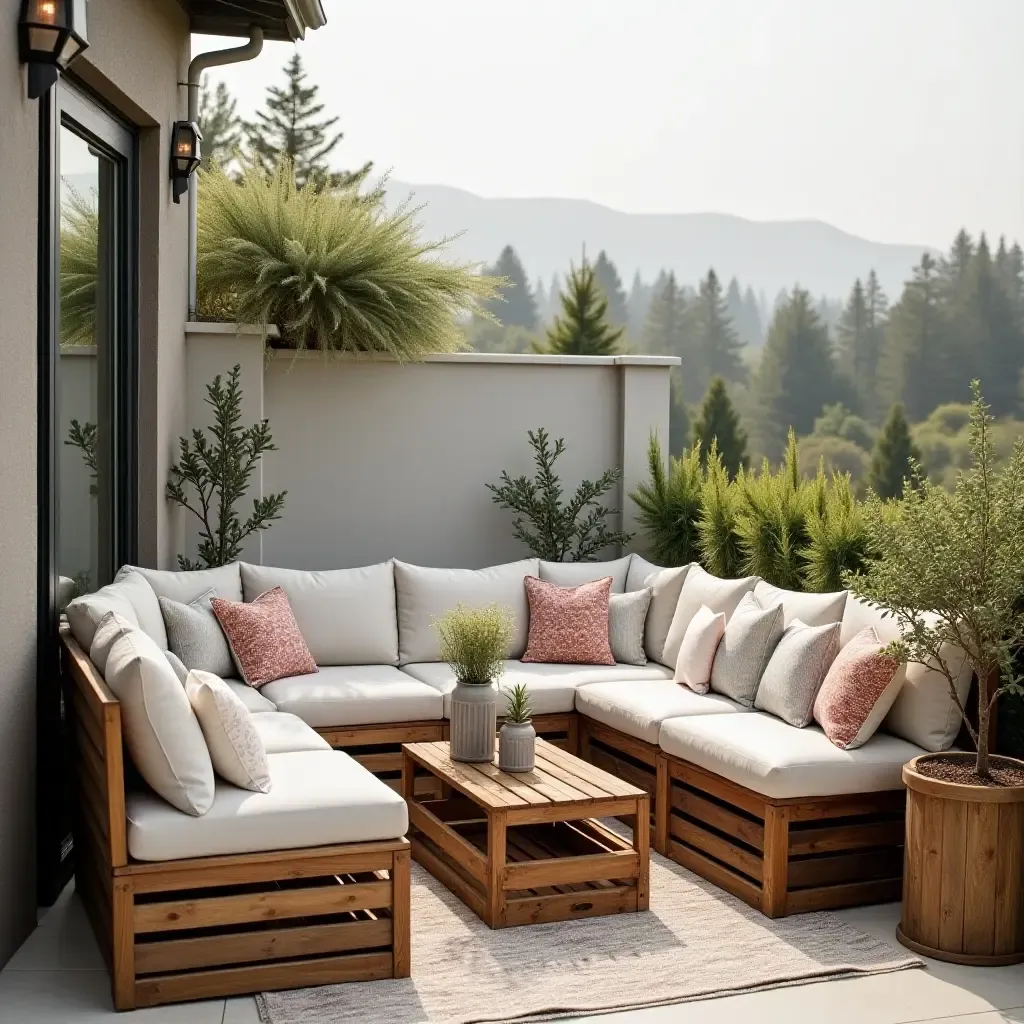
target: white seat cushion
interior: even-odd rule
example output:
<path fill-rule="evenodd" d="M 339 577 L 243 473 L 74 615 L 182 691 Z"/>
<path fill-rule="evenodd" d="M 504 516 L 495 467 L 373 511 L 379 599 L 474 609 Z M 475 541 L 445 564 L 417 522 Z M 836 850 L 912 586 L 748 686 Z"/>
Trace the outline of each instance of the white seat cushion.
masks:
<path fill-rule="evenodd" d="M 517 660 L 505 661 L 505 671 L 499 681 L 499 687 L 506 692 L 518 683 L 524 683 L 528 689 L 534 714 L 553 714 L 574 710 L 577 687 L 610 680 L 653 680 L 670 678 L 671 673 L 662 666 L 654 664 L 644 666 L 618 665 L 605 666 L 543 663 L 524 663 Z M 444 716 L 449 719 L 451 710 L 451 693 L 455 685 L 454 675 L 449 665 L 443 662 L 404 665 L 403 671 L 444 694 Z M 505 710 L 499 701 L 498 714 Z"/>
<path fill-rule="evenodd" d="M 177 811 L 150 791 L 129 793 L 126 803 L 128 853 L 134 858 L 145 861 L 160 861 L 393 839 L 404 835 L 408 826 L 406 803 L 400 796 L 343 752 L 327 750 L 268 755 L 271 785 L 268 793 L 253 793 L 218 780 L 213 804 L 204 816 L 195 819 Z"/>
<path fill-rule="evenodd" d="M 276 710 L 276 705 L 257 689 L 238 679 L 230 678 L 225 678 L 224 681 L 241 700 L 246 707 L 251 713 L 272 712 Z"/>
<path fill-rule="evenodd" d="M 757 712 L 741 715 L 674 718 L 662 722 L 659 744 L 665 752 L 763 795 L 779 799 L 826 796 L 902 789 L 902 765 L 922 752 L 921 748 L 894 736 L 878 733 L 862 747 L 845 751 L 833 745 L 817 725 L 798 729 L 768 714 Z"/>
<path fill-rule="evenodd" d="M 311 727 L 295 715 L 277 711 L 252 713 L 251 720 L 264 745 L 267 755 L 305 751 L 330 750 L 330 744 Z"/>
<path fill-rule="evenodd" d="M 294 714 L 315 728 L 436 720 L 442 719 L 442 700 L 437 690 L 388 665 L 365 666 L 327 666 L 312 674 L 281 678 L 263 686 L 260 691 L 282 711 Z"/>
<path fill-rule="evenodd" d="M 667 719 L 679 716 L 704 715 L 731 715 L 749 710 L 726 697 L 716 694 L 699 694 L 673 681 L 656 680 L 640 682 L 629 680 L 594 684 L 579 688 L 576 695 L 576 708 L 582 715 L 656 746 L 659 741 L 661 723 Z"/>
<path fill-rule="evenodd" d="M 767 608 L 777 603 L 783 606 L 784 624 L 787 626 L 797 618 L 806 625 L 812 627 L 841 622 L 849 591 L 843 591 L 824 593 L 809 593 L 793 591 L 779 588 L 760 579 L 754 588 L 754 593 L 762 607 Z"/>
<path fill-rule="evenodd" d="M 300 630 L 318 666 L 358 665 L 369 664 L 394 665 L 398 663 L 398 634 L 393 563 L 389 561 L 366 567 L 312 572 L 240 563 L 243 598 L 249 602 L 276 586 L 280 586 L 286 595 Z"/>

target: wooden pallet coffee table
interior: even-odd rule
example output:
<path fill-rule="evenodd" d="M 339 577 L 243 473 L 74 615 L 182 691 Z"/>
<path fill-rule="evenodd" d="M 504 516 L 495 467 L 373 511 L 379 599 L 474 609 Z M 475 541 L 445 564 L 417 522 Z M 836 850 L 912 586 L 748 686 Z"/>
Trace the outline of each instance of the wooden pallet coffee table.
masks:
<path fill-rule="evenodd" d="M 645 910 L 649 907 L 649 794 L 539 738 L 534 772 L 513 775 L 499 770 L 495 764 L 469 764 L 451 761 L 448 741 L 403 744 L 403 795 L 408 804 L 413 858 L 444 884 L 492 928 L 521 925 Z M 437 777 L 443 785 L 444 799 L 425 799 L 412 792 L 417 765 Z M 634 814 L 636 823 L 632 845 L 595 819 Z"/>

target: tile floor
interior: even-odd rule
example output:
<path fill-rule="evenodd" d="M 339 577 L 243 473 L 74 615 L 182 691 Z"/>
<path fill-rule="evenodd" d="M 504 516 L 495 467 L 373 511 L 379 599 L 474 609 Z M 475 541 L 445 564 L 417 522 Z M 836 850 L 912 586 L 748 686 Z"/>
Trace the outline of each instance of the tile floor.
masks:
<path fill-rule="evenodd" d="M 991 969 L 965 968 L 929 961 L 927 970 L 912 970 L 863 978 L 819 983 L 647 1010 L 618 1013 L 585 1019 L 578 1024 L 726 1024 L 753 1021 L 764 1024 L 826 1021 L 830 1024 L 909 1024 L 924 1021 L 941 1021 L 945 1024 L 1024 1024 L 1024 965 Z M 111 1008 L 109 979 L 83 910 L 69 887 L 57 904 L 43 915 L 39 927 L 0 973 L 0 1024 L 93 1024 L 99 1020 L 129 1024 L 259 1024 L 252 998 L 217 1000 L 115 1015 Z M 856 927 L 894 943 L 897 904 L 842 911 L 840 916 Z"/>

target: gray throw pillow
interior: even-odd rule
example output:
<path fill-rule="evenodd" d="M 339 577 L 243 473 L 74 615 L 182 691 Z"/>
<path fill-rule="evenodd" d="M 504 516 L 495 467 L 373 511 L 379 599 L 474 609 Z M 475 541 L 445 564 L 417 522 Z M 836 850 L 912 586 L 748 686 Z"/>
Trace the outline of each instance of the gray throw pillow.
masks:
<path fill-rule="evenodd" d="M 179 657 L 169 650 L 164 652 L 167 659 L 179 681 L 184 686 L 186 682 L 188 674 L 188 670 Z"/>
<path fill-rule="evenodd" d="M 206 671 L 222 677 L 235 676 L 235 666 L 226 637 L 212 609 L 210 599 L 218 595 L 212 588 L 187 605 L 161 596 L 159 602 L 166 628 L 169 650 L 178 657 L 187 669 Z"/>
<path fill-rule="evenodd" d="M 644 648 L 645 623 L 652 596 L 652 588 L 619 594 L 611 594 L 609 600 L 609 637 L 612 654 L 617 664 L 646 665 L 647 659 Z"/>
<path fill-rule="evenodd" d="M 752 592 L 747 592 L 740 601 L 728 622 L 713 663 L 710 684 L 710 690 L 728 697 L 748 708 L 753 706 L 760 680 L 783 631 L 783 610 L 780 603 L 764 610 Z"/>
<path fill-rule="evenodd" d="M 754 704 L 755 708 L 769 713 L 798 728 L 806 727 L 812 720 L 815 699 L 827 673 L 838 652 L 841 623 L 837 622 L 819 626 L 808 626 L 796 618 L 785 630 L 769 661 L 760 681 Z"/>

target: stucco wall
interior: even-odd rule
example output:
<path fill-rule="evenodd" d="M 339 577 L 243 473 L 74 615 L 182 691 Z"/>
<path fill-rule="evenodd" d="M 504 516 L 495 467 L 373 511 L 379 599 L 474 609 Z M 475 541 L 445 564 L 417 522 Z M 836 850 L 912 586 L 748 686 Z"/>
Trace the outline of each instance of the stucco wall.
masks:
<path fill-rule="evenodd" d="M 0 165 L 3 194 L 0 211 L 0 281 L 3 297 L 0 324 L 0 535 L 0 811 L 0 965 L 7 959 L 35 923 L 35 809 L 36 519 L 36 199 L 38 156 L 38 104 L 25 98 L 25 75 L 18 63 L 16 32 L 19 0 L 0 0 Z"/>
<path fill-rule="evenodd" d="M 568 497 L 582 478 L 595 479 L 608 467 L 622 468 L 626 494 L 646 473 L 647 440 L 652 429 L 667 440 L 670 360 L 649 357 L 580 359 L 468 354 L 436 357 L 414 364 L 277 352 L 264 361 L 256 339 L 215 333 L 197 324 L 188 341 L 188 408 L 199 413 L 189 426 L 206 427 L 210 418 L 201 401 L 206 382 L 239 361 L 243 368 L 246 425 L 264 414 L 269 420 L 277 450 L 263 457 L 263 493 L 288 490 L 283 518 L 262 536 L 262 549 L 248 548 L 246 557 L 286 567 L 323 568 L 362 565 L 393 557 L 429 565 L 477 567 L 522 557 L 527 552 L 511 533 L 512 514 L 494 505 L 485 483 L 498 481 L 501 472 L 534 475 L 527 430 L 545 426 L 553 438 L 564 437 L 568 448 L 557 464 Z M 624 509 L 627 529 L 636 530 L 633 507 L 618 487 L 607 503 Z"/>
<path fill-rule="evenodd" d="M 0 321 L 0 440 L 0 693 L 0 965 L 11 955 L 35 923 L 35 741 L 37 450 L 36 250 L 39 124 L 39 102 L 25 98 L 25 70 L 18 64 L 17 37 L 20 0 L 0 0 L 0 181 L 4 182 L 0 216 L 0 283 L 3 299 Z M 188 20 L 176 0 L 93 0 L 89 5 L 89 50 L 75 66 L 75 73 L 125 120 L 140 127 L 141 231 L 140 264 L 141 433 L 140 560 L 151 563 L 171 557 L 170 523 L 161 489 L 173 442 L 184 421 L 184 359 L 182 322 L 186 305 L 187 207 L 171 205 L 167 169 L 169 125 L 184 111 L 184 95 L 177 83 L 184 77 L 189 57 Z M 159 550 L 158 537 L 167 536 L 164 553 Z"/>

